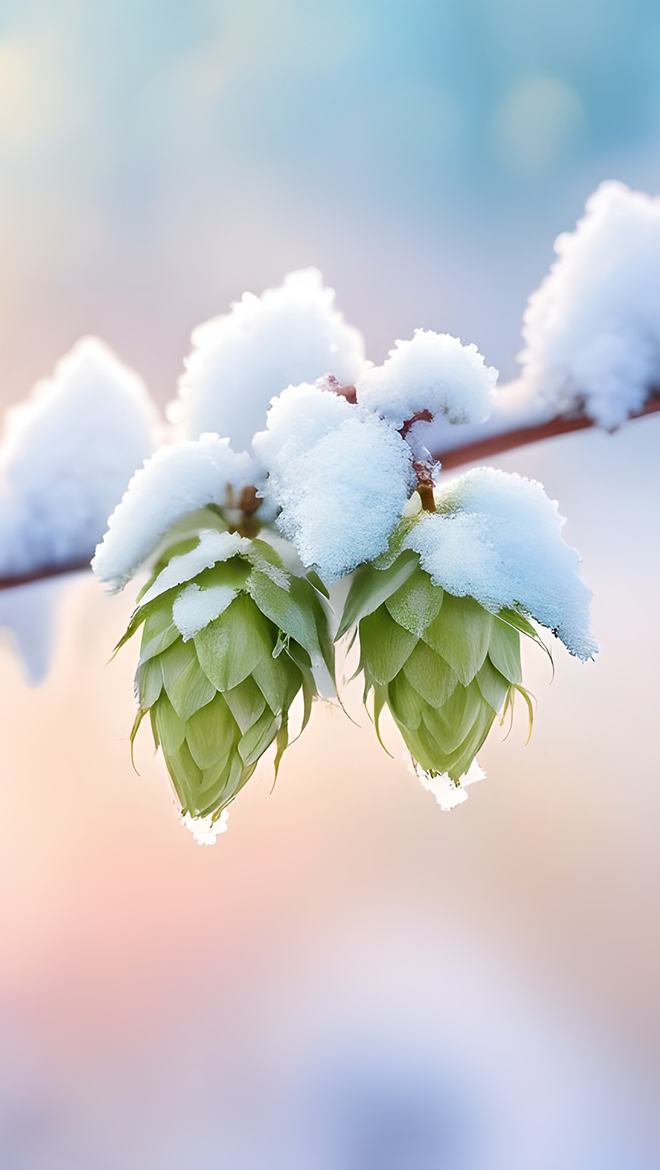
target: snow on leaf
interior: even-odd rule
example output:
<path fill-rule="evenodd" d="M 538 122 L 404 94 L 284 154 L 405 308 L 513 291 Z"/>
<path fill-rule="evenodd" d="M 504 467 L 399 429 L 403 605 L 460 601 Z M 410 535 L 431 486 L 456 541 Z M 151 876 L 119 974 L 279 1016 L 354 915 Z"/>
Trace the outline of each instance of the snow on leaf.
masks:
<path fill-rule="evenodd" d="M 197 441 L 186 441 L 162 447 L 133 477 L 123 498 L 108 521 L 108 531 L 96 551 L 92 566 L 100 580 L 112 591 L 123 588 L 173 525 L 188 514 L 211 503 L 222 505 L 226 500 L 228 488 L 236 492 L 254 481 L 256 474 L 254 462 L 247 454 L 235 455 L 226 439 L 221 439 L 216 435 L 204 435 Z"/>
<path fill-rule="evenodd" d="M 419 553 L 421 563 L 436 584 L 455 596 L 471 596 L 492 613 L 509 606 L 525 613 L 556 633 L 572 653 L 583 659 L 591 658 L 598 649 L 589 628 L 588 606 L 591 594 L 578 576 L 580 555 L 562 540 L 561 532 L 564 522 L 555 503 L 548 498 L 540 484 L 517 475 L 488 468 L 476 468 L 436 491 L 436 513 L 422 513 L 408 531 L 404 544 Z"/>

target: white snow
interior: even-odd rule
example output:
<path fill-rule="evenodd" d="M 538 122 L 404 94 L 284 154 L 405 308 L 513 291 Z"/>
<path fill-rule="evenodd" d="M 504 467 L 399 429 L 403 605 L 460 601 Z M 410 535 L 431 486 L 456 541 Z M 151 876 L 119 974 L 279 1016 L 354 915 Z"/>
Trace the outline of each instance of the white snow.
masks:
<path fill-rule="evenodd" d="M 399 340 L 383 365 L 366 368 L 357 384 L 358 402 L 377 411 L 398 429 L 420 411 L 428 411 L 432 417 L 443 413 L 452 424 L 486 421 L 493 408 L 497 370 L 487 366 L 475 345 L 463 346 L 458 339 L 449 335 L 418 329 L 411 340 Z"/>
<path fill-rule="evenodd" d="M 224 612 L 237 595 L 235 590 L 227 586 L 213 586 L 203 590 L 196 584 L 189 584 L 174 601 L 172 613 L 174 623 L 181 634 L 184 642 L 193 637 Z"/>
<path fill-rule="evenodd" d="M 237 533 L 221 532 L 214 530 L 201 530 L 198 545 L 187 553 L 173 556 L 141 599 L 142 607 L 174 586 L 190 581 L 200 573 L 218 563 L 229 559 L 240 552 L 248 553 L 252 546 L 250 540 L 242 537 Z"/>
<path fill-rule="evenodd" d="M 533 396 L 553 407 L 553 413 L 564 413 L 583 404 L 587 415 L 604 428 L 614 428 L 641 409 L 651 390 L 660 388 L 660 199 L 629 190 L 623 183 L 606 182 L 588 199 L 585 214 L 573 232 L 560 235 L 554 245 L 558 258 L 538 290 L 530 298 L 524 319 L 523 382 Z"/>
<path fill-rule="evenodd" d="M 439 773 L 433 774 L 425 770 L 414 760 L 410 766 L 410 770 L 420 781 L 424 789 L 430 792 L 434 796 L 442 811 L 450 811 L 466 801 L 468 797 L 465 787 L 472 783 L 477 782 L 485 778 L 485 773 L 475 758 L 458 785 L 445 773 Z"/>
<path fill-rule="evenodd" d="M 540 483 L 490 468 L 476 468 L 436 491 L 437 513 L 420 513 L 403 544 L 419 552 L 421 565 L 437 584 L 456 596 L 471 595 L 493 613 L 504 607 L 516 607 L 556 633 L 571 653 L 587 660 L 598 650 L 590 631 L 588 609 L 591 594 L 578 576 L 580 555 L 561 539 L 563 521 L 556 502 L 549 500 Z"/>
<path fill-rule="evenodd" d="M 353 416 L 356 410 L 344 397 L 323 389 L 318 385 L 304 384 L 288 387 L 273 400 L 266 418 L 267 429 L 255 434 L 253 444 L 256 457 L 264 467 L 274 476 L 279 468 L 285 468 L 290 461 L 299 458 L 325 435 Z"/>
<path fill-rule="evenodd" d="M 204 435 L 197 441 L 186 441 L 164 446 L 153 455 L 133 477 L 126 493 L 108 521 L 108 530 L 96 551 L 92 566 L 99 579 L 112 591 L 121 589 L 153 551 L 172 525 L 187 514 L 210 503 L 222 504 L 226 500 L 228 488 L 239 494 L 243 487 L 255 482 L 256 470 L 254 460 L 246 454 L 236 455 L 231 449 L 227 439 L 221 439 L 216 435 Z"/>
<path fill-rule="evenodd" d="M 188 438 L 209 430 L 230 438 L 235 451 L 249 449 L 253 435 L 263 427 L 270 399 L 288 386 L 314 380 L 329 372 L 345 383 L 354 383 L 364 363 L 364 341 L 358 330 L 347 325 L 334 305 L 335 291 L 323 286 L 321 273 L 312 268 L 288 274 L 281 286 L 267 290 L 259 297 L 246 292 L 240 302 L 233 304 L 229 314 L 216 317 L 195 329 L 192 335 L 193 350 L 185 362 L 186 370 L 180 381 L 178 399 L 170 405 L 169 416 Z"/>
<path fill-rule="evenodd" d="M 374 413 L 321 389 L 307 385 L 288 389 L 270 408 L 267 431 L 255 437 L 255 450 L 269 474 L 266 491 L 281 509 L 277 522 L 283 534 L 291 540 L 304 565 L 315 566 L 326 581 L 333 581 L 383 551 L 414 486 L 411 450 L 395 429 Z"/>
<path fill-rule="evenodd" d="M 157 415 L 143 381 L 119 360 L 103 342 L 89 336 L 79 341 L 56 365 L 53 376 L 37 383 L 29 400 L 8 410 L 5 431 L 0 447 L 0 575 L 17 575 L 44 567 L 88 558 L 105 529 L 108 516 L 119 500 L 133 472 L 156 446 L 158 429 Z"/>
<path fill-rule="evenodd" d="M 193 817 L 188 813 L 182 817 L 182 823 L 189 829 L 198 845 L 215 845 L 218 836 L 227 831 L 229 811 L 226 807 L 215 821 L 212 820 L 213 814 L 209 814 L 205 817 Z"/>

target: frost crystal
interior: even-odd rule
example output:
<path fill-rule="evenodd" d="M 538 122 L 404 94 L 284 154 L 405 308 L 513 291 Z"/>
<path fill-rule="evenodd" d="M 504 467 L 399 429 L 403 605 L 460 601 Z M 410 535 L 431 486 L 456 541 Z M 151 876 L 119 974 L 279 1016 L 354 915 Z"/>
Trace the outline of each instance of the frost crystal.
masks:
<path fill-rule="evenodd" d="M 557 503 L 550 500 L 539 483 L 491 468 L 476 468 L 436 492 L 436 513 L 420 513 L 403 543 L 419 553 L 422 566 L 436 583 L 455 596 L 471 596 L 492 612 L 505 607 L 518 608 L 557 634 L 572 654 L 587 660 L 598 650 L 589 628 L 588 606 L 591 593 L 578 578 L 580 555 L 560 538 L 564 519 L 559 515 Z"/>
<path fill-rule="evenodd" d="M 108 530 L 97 550 L 92 565 L 97 576 L 112 591 L 121 589 L 154 550 L 162 536 L 180 519 L 189 513 L 211 503 L 224 504 L 229 489 L 238 494 L 246 485 L 255 482 L 256 472 L 254 461 L 244 453 L 238 456 L 231 450 L 227 439 L 221 439 L 216 435 L 203 435 L 198 442 L 186 441 L 162 447 L 133 477 L 126 493 L 108 521 Z"/>
<path fill-rule="evenodd" d="M 53 376 L 36 384 L 29 402 L 8 411 L 6 432 L 0 448 L 0 573 L 7 575 L 25 573 L 45 565 L 56 565 L 87 557 L 105 530 L 108 516 L 121 497 L 133 472 L 156 446 L 158 425 L 156 413 L 143 381 L 127 367 L 99 340 L 90 336 L 79 341 L 57 364 Z"/>
<path fill-rule="evenodd" d="M 227 830 L 229 810 L 225 808 L 219 817 L 213 821 L 213 814 L 203 817 L 193 817 L 189 814 L 185 814 L 182 818 L 182 823 L 189 829 L 198 845 L 215 845 L 218 836 Z"/>
<path fill-rule="evenodd" d="M 289 389 L 274 402 L 268 417 L 268 431 L 255 437 L 255 451 L 269 473 L 267 490 L 281 510 L 278 521 L 282 533 L 292 541 L 304 565 L 315 566 L 327 581 L 335 580 L 383 551 L 414 485 L 411 450 L 395 429 L 374 413 L 316 387 L 306 385 Z"/>
<path fill-rule="evenodd" d="M 228 315 L 219 316 L 196 328 L 192 335 L 193 349 L 180 382 L 179 397 L 170 407 L 170 416 L 190 438 L 209 430 L 228 437 L 237 451 L 249 448 L 254 433 L 263 427 L 270 399 L 290 385 L 313 380 L 331 371 L 343 382 L 354 383 L 364 363 L 364 342 L 359 331 L 347 325 L 334 306 L 334 290 L 323 287 L 321 274 L 314 268 L 291 273 L 280 287 L 266 290 L 261 297 L 246 292 L 240 302 L 233 305 Z"/>
<path fill-rule="evenodd" d="M 445 414 L 451 423 L 483 422 L 491 414 L 498 370 L 487 366 L 475 345 L 464 346 L 456 337 L 418 329 L 411 340 L 398 341 L 383 365 L 366 369 L 357 383 L 358 401 L 378 412 L 398 429 L 420 412 L 426 412 L 432 417 Z"/>
<path fill-rule="evenodd" d="M 185 643 L 197 634 L 225 611 L 237 595 L 235 590 L 227 586 L 218 586 L 202 589 L 196 584 L 190 584 L 174 601 L 172 609 L 172 618 Z"/>
<path fill-rule="evenodd" d="M 604 428 L 614 428 L 642 407 L 650 391 L 660 386 L 660 199 L 631 191 L 620 182 L 604 182 L 587 202 L 586 213 L 572 233 L 561 234 L 554 245 L 558 257 L 544 281 L 528 302 L 523 333 L 526 345 L 522 353 L 523 380 L 532 394 L 562 413 L 583 406 L 587 415 Z"/>

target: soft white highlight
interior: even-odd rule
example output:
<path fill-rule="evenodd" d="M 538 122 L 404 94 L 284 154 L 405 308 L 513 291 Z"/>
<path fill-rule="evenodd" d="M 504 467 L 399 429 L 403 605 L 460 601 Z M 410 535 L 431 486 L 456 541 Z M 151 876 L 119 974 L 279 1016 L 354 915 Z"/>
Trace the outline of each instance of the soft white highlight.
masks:
<path fill-rule="evenodd" d="M 259 297 L 246 292 L 240 302 L 233 304 L 229 314 L 216 317 L 195 329 L 192 335 L 193 350 L 185 362 L 186 370 L 180 381 L 178 399 L 170 407 L 169 416 L 189 438 L 210 430 L 229 437 L 235 450 L 249 449 L 254 433 L 263 428 L 269 401 L 290 385 L 313 380 L 332 372 L 343 383 L 354 383 L 364 363 L 364 341 L 359 331 L 347 325 L 335 306 L 335 291 L 323 286 L 321 273 L 312 268 L 288 274 L 281 286 L 267 290 Z"/>
<path fill-rule="evenodd" d="M 186 441 L 162 447 L 133 477 L 126 493 L 108 521 L 108 530 L 96 551 L 92 566 L 99 579 L 112 591 L 121 589 L 156 548 L 160 540 L 175 523 L 192 511 L 213 503 L 220 505 L 226 502 L 229 489 L 237 494 L 247 485 L 255 482 L 256 472 L 254 461 L 245 453 L 238 456 L 231 450 L 227 439 L 221 439 L 216 435 L 203 435 L 198 442 Z"/>
<path fill-rule="evenodd" d="M 629 190 L 623 183 L 604 182 L 588 200 L 585 213 L 573 232 L 560 235 L 554 245 L 558 257 L 544 281 L 529 301 L 524 320 L 523 382 L 532 398 L 551 405 L 553 413 L 562 414 L 582 406 L 591 420 L 606 428 L 614 428 L 643 407 L 650 391 L 660 388 L 660 199 Z"/>
<path fill-rule="evenodd" d="M 520 610 L 554 632 L 572 653 L 583 659 L 591 658 L 598 649 L 589 628 L 589 591 L 579 578 L 580 555 L 561 538 L 564 518 L 560 516 L 557 503 L 549 499 L 540 484 L 520 476 L 489 468 L 476 468 L 436 491 L 436 513 L 420 513 L 403 543 L 419 553 L 421 565 L 437 584 L 456 596 L 470 595 L 493 613 L 506 606 Z"/>
<path fill-rule="evenodd" d="M 53 376 L 37 383 L 27 403 L 8 410 L 5 432 L 0 447 L 0 574 L 7 576 L 28 573 L 45 566 L 53 566 L 88 558 L 105 529 L 108 516 L 121 497 L 132 474 L 157 444 L 158 418 L 144 382 L 99 339 L 87 336 L 57 363 Z"/>

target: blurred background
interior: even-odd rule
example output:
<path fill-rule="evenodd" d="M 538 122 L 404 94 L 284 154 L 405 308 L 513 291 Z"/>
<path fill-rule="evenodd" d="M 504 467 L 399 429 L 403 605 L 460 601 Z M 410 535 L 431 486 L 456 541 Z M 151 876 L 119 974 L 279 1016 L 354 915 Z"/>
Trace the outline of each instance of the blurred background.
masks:
<path fill-rule="evenodd" d="M 303 740 L 291 749 L 272 795 L 267 770 L 243 792 L 215 849 L 200 849 L 179 825 L 162 763 L 143 739 L 132 771 L 127 738 L 133 716 L 131 650 L 105 665 L 131 609 L 131 597 L 109 599 L 86 574 L 39 587 L 23 656 L 0 630 L 0 1165 L 17 1170 L 207 1170 L 630 1170 L 658 1165 L 660 1144 L 652 1126 L 660 1047 L 658 922 L 660 789 L 657 750 L 660 418 L 631 424 L 618 435 L 580 434 L 507 454 L 496 465 L 538 478 L 569 518 L 565 535 L 582 551 L 601 656 L 584 667 L 557 649 L 554 683 L 541 656 L 528 657 L 528 678 L 540 704 L 532 742 L 525 749 L 522 719 L 504 744 L 496 731 L 482 756 L 488 777 L 454 813 L 444 815 L 408 772 L 391 731 L 392 760 L 381 751 L 350 687 L 346 701 L 362 727 L 321 706 Z M 514 376 L 524 302 L 548 269 L 555 235 L 573 226 L 590 192 L 605 177 L 660 192 L 660 7 L 651 0 L 391 0 L 185 0 L 0 0 L 0 407 L 19 400 L 82 333 L 99 333 L 144 377 L 161 405 L 172 397 L 192 328 L 249 289 L 258 293 L 297 266 L 318 265 L 376 361 L 420 324 L 473 340 L 505 379 Z M 37 673 L 48 652 L 52 668 L 38 689 L 27 685 L 26 666 Z"/>

